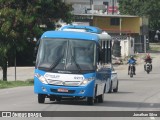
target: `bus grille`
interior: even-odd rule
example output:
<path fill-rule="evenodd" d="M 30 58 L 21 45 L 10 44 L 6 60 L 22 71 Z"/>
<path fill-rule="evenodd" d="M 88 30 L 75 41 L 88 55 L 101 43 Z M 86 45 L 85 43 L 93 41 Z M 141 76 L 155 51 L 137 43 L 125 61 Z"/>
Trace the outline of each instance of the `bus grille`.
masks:
<path fill-rule="evenodd" d="M 79 86 L 81 82 L 79 81 L 67 81 L 53 80 L 47 80 L 49 84 L 54 85 L 59 85 L 63 86 L 61 85 L 66 86 Z"/>

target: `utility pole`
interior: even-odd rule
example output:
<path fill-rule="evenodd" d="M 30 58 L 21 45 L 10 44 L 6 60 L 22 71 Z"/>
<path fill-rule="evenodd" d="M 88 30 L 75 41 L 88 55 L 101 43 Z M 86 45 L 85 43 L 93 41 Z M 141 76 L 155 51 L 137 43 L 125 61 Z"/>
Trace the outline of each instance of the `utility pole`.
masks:
<path fill-rule="evenodd" d="M 16 72 L 17 74 L 16 68 L 17 64 L 16 66 L 16 53 L 17 55 L 16 50 L 16 44 L 14 40 L 13 39 L 14 45 L 14 62 L 15 74 L 15 82 L 16 80 L 16 75 L 17 77 Z"/>
<path fill-rule="evenodd" d="M 17 74 L 16 69 L 16 47 L 15 49 L 15 58 L 14 63 L 15 61 L 14 65 L 15 63 L 15 82 L 16 80 L 16 75 L 17 77 L 16 72 Z"/>
<path fill-rule="evenodd" d="M 93 0 L 90 0 L 90 8 L 92 11 Z"/>
<path fill-rule="evenodd" d="M 119 18 L 120 22 L 120 29 L 119 27 L 120 31 L 120 36 L 122 33 L 122 18 L 121 17 Z"/>
<path fill-rule="evenodd" d="M 114 13 L 114 0 L 112 0 L 112 16 Z"/>
<path fill-rule="evenodd" d="M 93 0 L 90 0 L 90 8 L 92 12 L 91 11 L 92 16 L 91 14 L 92 23 L 90 23 L 92 26 L 93 22 L 93 17 L 94 11 Z"/>

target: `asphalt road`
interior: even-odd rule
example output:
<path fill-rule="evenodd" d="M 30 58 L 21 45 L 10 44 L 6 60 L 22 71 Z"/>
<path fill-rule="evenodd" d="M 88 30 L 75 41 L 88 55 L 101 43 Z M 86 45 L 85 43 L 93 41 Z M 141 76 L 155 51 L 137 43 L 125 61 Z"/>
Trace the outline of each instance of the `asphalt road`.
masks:
<path fill-rule="evenodd" d="M 143 64 L 141 61 L 136 67 L 136 74 L 137 75 L 132 78 L 130 78 L 127 74 L 127 65 L 123 65 L 116 67 L 115 68 L 118 73 L 119 83 L 119 92 L 117 93 L 105 94 L 104 103 L 95 103 L 94 106 L 90 106 L 85 104 L 85 101 L 73 101 L 75 100 L 70 101 L 52 102 L 47 99 L 45 103 L 46 104 L 38 104 L 37 100 L 37 96 L 33 91 L 33 87 L 21 87 L 6 89 L 0 89 L 0 111 L 156 111 L 160 111 L 160 57 L 160 53 L 155 53 L 150 55 L 154 56 L 153 57 L 153 69 L 151 73 L 147 74 L 143 69 Z M 85 120 L 92 120 L 90 119 L 98 120 L 96 119 L 103 120 L 156 120 L 160 120 L 160 117 L 115 117 L 111 116 L 113 117 L 106 117 L 108 118 L 102 117 L 60 117 L 42 118 L 41 119 L 45 119 L 64 120 L 62 119 L 69 120 L 75 119 L 78 120 L 78 119 Z M 123 112 L 119 114 L 123 114 L 127 114 L 127 112 Z M 32 118 L 35 119 L 40 119 L 40 118 Z M 79 115 L 83 113 L 79 112 Z M 94 112 L 91 114 L 95 114 Z"/>

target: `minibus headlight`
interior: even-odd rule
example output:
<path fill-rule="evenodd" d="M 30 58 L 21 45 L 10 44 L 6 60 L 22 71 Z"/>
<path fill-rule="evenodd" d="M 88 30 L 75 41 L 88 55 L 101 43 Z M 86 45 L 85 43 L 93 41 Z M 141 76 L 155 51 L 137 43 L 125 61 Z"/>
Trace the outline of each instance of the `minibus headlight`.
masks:
<path fill-rule="evenodd" d="M 87 78 L 83 80 L 80 85 L 83 86 L 87 85 L 87 84 L 93 80 L 95 79 L 93 78 Z"/>
<path fill-rule="evenodd" d="M 86 80 L 84 80 L 81 82 L 81 86 L 83 86 L 87 84 L 88 84 L 89 81 L 85 79 Z"/>
<path fill-rule="evenodd" d="M 46 78 L 43 76 L 37 73 L 36 75 L 35 73 L 35 77 L 37 77 L 42 83 L 47 84 L 48 84 Z"/>

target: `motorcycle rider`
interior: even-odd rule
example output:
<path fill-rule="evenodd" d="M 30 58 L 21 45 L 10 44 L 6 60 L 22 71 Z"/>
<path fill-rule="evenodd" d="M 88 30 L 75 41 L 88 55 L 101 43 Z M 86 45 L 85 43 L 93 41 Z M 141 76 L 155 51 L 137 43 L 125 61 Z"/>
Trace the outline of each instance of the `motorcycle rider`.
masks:
<path fill-rule="evenodd" d="M 127 63 L 129 64 L 128 69 L 128 76 L 129 74 L 130 68 L 130 64 L 133 64 L 133 74 L 136 75 L 135 71 L 136 73 L 136 68 L 135 67 L 136 61 L 133 56 L 131 56 Z"/>
<path fill-rule="evenodd" d="M 145 58 L 144 61 L 145 59 L 145 63 L 151 63 L 150 64 L 151 69 L 152 71 L 152 66 L 151 62 L 152 64 L 152 59 L 149 54 L 150 53 L 148 53 Z M 146 70 L 146 64 L 144 66 L 145 72 Z"/>

